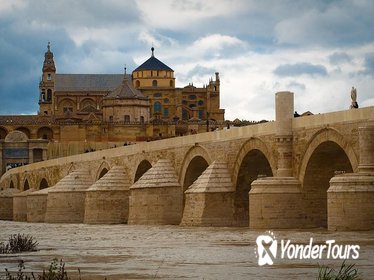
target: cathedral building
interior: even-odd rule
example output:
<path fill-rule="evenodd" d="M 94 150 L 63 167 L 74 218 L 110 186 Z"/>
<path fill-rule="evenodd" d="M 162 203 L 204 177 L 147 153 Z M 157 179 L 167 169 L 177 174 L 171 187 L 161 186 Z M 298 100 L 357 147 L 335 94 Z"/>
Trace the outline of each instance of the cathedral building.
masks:
<path fill-rule="evenodd" d="M 132 75 L 110 74 L 57 74 L 53 56 L 49 44 L 43 65 L 43 73 L 40 85 L 39 115 L 53 117 L 57 119 L 64 119 L 68 118 L 76 121 L 80 120 L 97 119 L 107 122 L 138 122 L 143 123 L 154 119 L 158 119 L 166 121 L 179 120 L 187 121 L 191 120 L 204 120 L 208 118 L 217 121 L 224 121 L 224 110 L 220 109 L 220 86 L 219 73 L 215 73 L 215 80 L 210 80 L 208 85 L 200 88 L 189 85 L 183 88 L 175 88 L 175 82 L 174 71 L 168 66 L 155 57 L 153 46 L 151 57 L 133 71 Z M 148 99 L 149 112 L 144 111 L 144 98 Z M 131 103 L 124 105 L 124 99 Z M 131 98 L 138 101 L 130 102 Z M 118 102 L 113 101 L 118 98 Z M 133 106 L 137 107 L 130 110 Z M 139 105 L 139 108 L 133 104 Z"/>
<path fill-rule="evenodd" d="M 89 143 L 96 147 L 107 148 L 113 146 L 191 134 L 214 130 L 215 128 L 224 126 L 224 110 L 220 108 L 220 83 L 219 72 L 215 73 L 215 79 L 210 79 L 208 84 L 200 88 L 196 87 L 191 84 L 181 88 L 175 86 L 174 70 L 155 57 L 153 46 L 151 50 L 151 57 L 131 73 L 117 74 L 62 74 L 58 73 L 49 42 L 45 53 L 41 80 L 39 86 L 39 111 L 37 115 L 14 115 L 0 116 L 0 175 L 9 168 L 42 160 L 84 152 L 92 149 L 85 148 Z M 75 148 L 70 147 L 74 144 Z"/>

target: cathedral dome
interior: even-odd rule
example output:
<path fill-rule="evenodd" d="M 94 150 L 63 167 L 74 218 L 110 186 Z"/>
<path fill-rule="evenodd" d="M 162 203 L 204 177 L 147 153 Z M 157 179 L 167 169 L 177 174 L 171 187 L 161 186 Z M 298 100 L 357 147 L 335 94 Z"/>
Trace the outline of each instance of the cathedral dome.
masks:
<path fill-rule="evenodd" d="M 110 122 L 118 122 L 131 123 L 138 122 L 143 123 L 148 121 L 150 115 L 149 110 L 150 105 L 148 97 L 143 94 L 142 92 L 135 88 L 132 82 L 131 75 L 127 75 L 125 74 L 121 85 L 110 92 L 107 96 L 103 98 L 102 108 L 103 112 L 103 120 Z"/>
<path fill-rule="evenodd" d="M 107 95 L 104 99 L 119 99 L 117 98 L 126 99 L 148 99 L 142 92 L 134 88 L 133 83 L 132 85 L 131 75 L 127 75 L 125 74 L 122 84 Z"/>
<path fill-rule="evenodd" d="M 151 49 L 152 53 L 151 57 L 146 61 L 134 70 L 134 72 L 138 71 L 147 70 L 154 70 L 174 71 L 171 68 L 162 62 L 154 56 L 154 48 L 152 47 Z"/>
<path fill-rule="evenodd" d="M 154 49 L 155 48 L 151 47 L 152 53 L 151 57 L 138 67 L 134 70 L 132 74 L 133 82 L 135 88 L 144 90 L 145 89 L 166 88 L 170 89 L 175 88 L 175 84 L 174 71 L 168 66 L 159 60 L 154 56 Z"/>

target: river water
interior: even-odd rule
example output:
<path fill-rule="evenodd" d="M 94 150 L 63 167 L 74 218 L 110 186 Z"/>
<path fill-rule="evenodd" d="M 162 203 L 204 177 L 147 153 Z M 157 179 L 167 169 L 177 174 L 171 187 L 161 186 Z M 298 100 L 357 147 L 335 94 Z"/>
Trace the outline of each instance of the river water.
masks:
<path fill-rule="evenodd" d="M 246 228 L 223 228 L 199 227 L 121 225 L 48 224 L 11 222 L 7 221 L 0 221 L 0 241 L 6 241 L 11 234 L 20 233 L 30 234 L 39 242 L 38 251 L 34 252 L 10 255 L 0 255 L 0 275 L 4 276 L 4 269 L 7 268 L 11 271 L 16 271 L 19 259 L 25 260 L 26 271 L 40 271 L 48 266 L 53 258 L 63 259 L 70 276 L 76 276 L 79 267 L 81 273 L 81 279 L 152 279 L 316 279 L 318 272 L 318 265 L 328 265 L 338 268 L 343 261 L 324 258 L 316 260 L 280 259 L 278 247 L 278 253 L 273 265 L 259 266 L 255 251 L 257 236 L 265 233 L 262 231 L 253 231 Z M 360 246 L 359 258 L 355 260 L 348 260 L 347 263 L 355 263 L 363 279 L 374 279 L 374 231 L 360 232 L 328 232 L 324 230 L 315 230 L 311 231 L 273 231 L 279 245 L 281 239 L 290 240 L 294 243 L 307 245 L 313 236 L 313 242 L 324 244 L 328 240 L 334 239 L 338 244 L 354 244 Z"/>

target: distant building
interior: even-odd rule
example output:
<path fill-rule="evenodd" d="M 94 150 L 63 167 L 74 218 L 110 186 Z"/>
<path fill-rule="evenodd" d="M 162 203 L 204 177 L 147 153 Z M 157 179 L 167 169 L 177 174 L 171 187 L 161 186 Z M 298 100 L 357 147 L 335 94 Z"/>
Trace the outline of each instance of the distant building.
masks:
<path fill-rule="evenodd" d="M 189 85 L 183 88 L 175 88 L 175 82 L 174 71 L 154 56 L 154 47 L 150 58 L 134 70 L 132 75 L 110 74 L 57 74 L 52 52 L 48 46 L 43 66 L 43 75 L 40 84 L 39 116 L 49 116 L 59 120 L 68 119 L 76 121 L 89 120 L 98 120 L 106 122 L 138 122 L 142 123 L 157 119 L 166 121 L 179 120 L 188 121 L 192 119 L 201 120 L 211 119 L 217 121 L 224 121 L 224 110 L 220 108 L 220 86 L 219 73 L 215 73 L 215 80 L 210 80 L 208 85 L 200 88 Z M 148 110 L 144 109 L 148 101 Z"/>
<path fill-rule="evenodd" d="M 220 83 L 219 72 L 215 73 L 215 79 L 210 79 L 208 84 L 198 88 L 190 84 L 182 88 L 175 88 L 174 70 L 156 58 L 152 47 L 151 57 L 133 71 L 131 75 L 126 74 L 126 68 L 124 74 L 61 74 L 57 72 L 53 54 L 48 43 L 48 47 L 45 53 L 40 84 L 39 109 L 38 115 L 18 115 L 0 116 L 0 160 L 1 175 L 5 170 L 5 165 L 12 166 L 34 162 L 32 147 L 26 158 L 14 160 L 6 157 L 1 152 L 5 146 L 4 140 L 8 134 L 14 131 L 21 131 L 25 135 L 25 139 L 34 140 L 40 139 L 49 140 L 38 143 L 37 152 L 43 151 L 43 157 L 35 157 L 40 160 L 92 150 L 92 148 L 84 148 L 80 143 L 102 143 L 100 147 L 105 149 L 111 142 L 120 145 L 137 142 L 202 132 L 213 130 L 218 127 L 224 127 L 224 110 L 220 108 Z M 76 148 L 55 148 L 52 156 L 51 148 L 47 148 L 48 142 L 66 146 L 78 143 Z M 21 153 L 7 149 L 7 155 L 26 155 L 25 150 Z"/>

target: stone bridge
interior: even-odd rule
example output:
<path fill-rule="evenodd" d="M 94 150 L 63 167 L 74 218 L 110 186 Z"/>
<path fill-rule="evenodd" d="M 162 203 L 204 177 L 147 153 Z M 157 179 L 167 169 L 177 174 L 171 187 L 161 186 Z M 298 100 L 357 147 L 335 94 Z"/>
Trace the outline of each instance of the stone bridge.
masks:
<path fill-rule="evenodd" d="M 127 222 L 131 224 L 172 224 L 214 226 L 248 226 L 253 229 L 296 228 L 328 228 L 332 230 L 358 230 L 374 228 L 374 113 L 374 107 L 370 107 L 294 118 L 293 92 L 279 92 L 275 95 L 276 121 L 254 125 L 137 144 L 40 162 L 10 170 L 1 177 L 0 184 L 4 194 L 11 189 L 22 191 L 10 197 L 0 193 L 0 219 L 20 219 L 32 221 L 31 212 L 34 207 L 42 207 L 42 218 L 35 221 L 60 222 Z M 45 201 L 40 205 L 29 200 L 39 192 L 45 193 Z M 112 214 L 118 218 L 105 218 L 103 213 Z M 100 194 L 93 197 L 95 190 Z M 104 190 L 112 192 L 104 195 Z"/>

